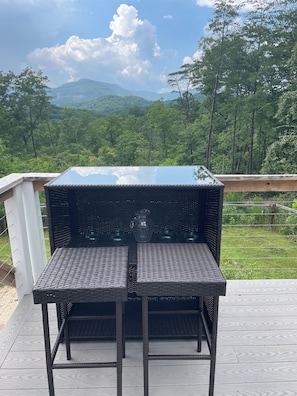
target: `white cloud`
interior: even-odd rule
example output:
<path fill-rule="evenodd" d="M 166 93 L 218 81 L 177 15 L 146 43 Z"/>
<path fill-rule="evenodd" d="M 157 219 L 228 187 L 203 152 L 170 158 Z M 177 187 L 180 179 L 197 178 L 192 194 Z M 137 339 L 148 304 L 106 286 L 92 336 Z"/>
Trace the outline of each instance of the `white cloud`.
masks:
<path fill-rule="evenodd" d="M 134 34 L 138 27 L 143 25 L 143 21 L 138 18 L 138 14 L 137 10 L 133 7 L 125 4 L 121 4 L 117 9 L 117 13 L 113 17 L 113 21 L 110 22 L 110 28 L 113 32 L 112 37 L 133 37 Z"/>
<path fill-rule="evenodd" d="M 209 7 L 214 7 L 215 0 L 196 0 L 196 4 L 199 6 L 204 7 L 204 6 Z"/>
<path fill-rule="evenodd" d="M 168 20 L 173 20 L 174 19 L 172 15 L 165 15 L 164 14 L 163 19 Z"/>
<path fill-rule="evenodd" d="M 70 81 L 86 77 L 102 81 L 116 80 L 119 83 L 125 83 L 126 80 L 141 82 L 148 82 L 147 80 L 153 78 L 157 79 L 157 76 L 151 76 L 151 69 L 156 58 L 160 56 L 161 50 L 157 43 L 156 30 L 154 26 L 147 20 L 142 20 L 138 18 L 138 11 L 132 6 L 121 4 L 118 8 L 116 13 L 110 23 L 111 35 L 106 38 L 101 38 L 87 39 L 76 36 L 71 36 L 64 44 L 53 47 L 41 48 L 36 49 L 29 54 L 30 61 L 46 72 L 50 70 L 58 70 L 63 73 L 67 73 Z"/>
<path fill-rule="evenodd" d="M 202 58 L 203 52 L 202 50 L 198 49 L 193 55 L 192 57 L 188 56 L 186 56 L 183 60 L 183 65 L 188 64 L 192 64 L 193 62 Z"/>

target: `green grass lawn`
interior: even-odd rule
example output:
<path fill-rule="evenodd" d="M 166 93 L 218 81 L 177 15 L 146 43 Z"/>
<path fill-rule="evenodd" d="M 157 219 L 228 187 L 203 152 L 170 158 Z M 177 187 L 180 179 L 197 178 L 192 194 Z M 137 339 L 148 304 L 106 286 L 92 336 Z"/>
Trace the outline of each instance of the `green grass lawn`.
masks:
<path fill-rule="evenodd" d="M 11 251 L 8 235 L 4 234 L 0 236 L 0 261 L 4 262 L 8 264 L 12 264 Z M 50 245 L 49 240 L 48 233 L 49 232 L 45 231 L 45 235 L 46 253 L 49 260 L 50 257 Z"/>
<path fill-rule="evenodd" d="M 224 226 L 222 234 L 221 255 L 221 268 L 226 279 L 290 279 L 297 278 L 297 244 L 292 241 L 286 236 L 276 232 L 260 227 L 252 227 Z M 7 234 L 0 236 L 0 260 L 5 262 L 11 264 L 11 254 L 9 242 Z M 50 254 L 48 235 L 46 232 L 46 244 L 48 259 Z"/>
<path fill-rule="evenodd" d="M 288 279 L 297 278 L 297 244 L 284 235 L 273 231 L 268 228 L 256 227 L 223 226 L 221 252 L 221 268 L 224 275 L 227 279 Z"/>
<path fill-rule="evenodd" d="M 3 262 L 8 264 L 12 264 L 11 253 L 10 245 L 8 235 L 4 235 L 6 234 L 0 236 L 0 262 Z"/>

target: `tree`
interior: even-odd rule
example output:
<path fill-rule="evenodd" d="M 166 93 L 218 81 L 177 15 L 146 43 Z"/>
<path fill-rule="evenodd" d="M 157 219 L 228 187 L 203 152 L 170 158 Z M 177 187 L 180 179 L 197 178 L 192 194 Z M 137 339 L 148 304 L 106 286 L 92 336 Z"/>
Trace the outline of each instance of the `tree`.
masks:
<path fill-rule="evenodd" d="M 282 136 L 268 148 L 266 157 L 263 163 L 262 169 L 262 173 L 269 174 L 297 173 L 297 137 L 295 133 L 289 133 Z"/>
<path fill-rule="evenodd" d="M 231 1 L 220 1 L 215 4 L 214 17 L 209 25 L 209 34 L 200 41 L 201 58 L 194 62 L 192 72 L 192 83 L 205 97 L 198 111 L 203 113 L 203 109 L 207 109 L 209 113 L 209 121 L 207 137 L 206 165 L 214 171 L 228 170 L 232 172 L 252 173 L 259 172 L 268 147 L 277 137 L 277 120 L 274 116 L 277 111 L 277 106 L 280 96 L 289 89 L 292 91 L 292 70 L 288 67 L 293 47 L 296 43 L 297 15 L 296 1 L 291 0 L 251 0 L 252 8 L 249 12 L 241 10 Z M 239 17 L 242 24 L 237 24 Z"/>
<path fill-rule="evenodd" d="M 20 132 L 26 148 L 26 151 L 29 152 L 28 143 L 31 140 L 34 156 L 37 157 L 37 152 L 34 134 L 36 128 L 41 121 L 48 119 L 50 106 L 50 98 L 47 93 L 48 86 L 45 84 L 48 82 L 48 78 L 44 76 L 40 70 L 36 74 L 31 68 L 27 68 L 16 77 L 14 83 L 14 92 L 12 95 L 12 103 L 14 116 L 17 121 L 17 127 Z"/>
<path fill-rule="evenodd" d="M 167 158 L 171 158 L 176 149 L 176 143 L 178 139 L 177 132 L 174 127 L 176 122 L 180 119 L 180 115 L 178 111 L 166 105 L 162 100 L 159 100 L 152 103 L 152 104 L 148 109 L 143 127 L 144 141 L 147 146 L 146 149 L 147 152 L 146 165 L 158 165 L 163 162 Z"/>
<path fill-rule="evenodd" d="M 237 8 L 232 0 L 215 1 L 214 17 L 208 26 L 209 36 L 202 39 L 199 45 L 203 51 L 203 59 L 195 62 L 194 67 L 194 75 L 193 82 L 200 87 L 202 93 L 207 96 L 210 104 L 209 121 L 206 157 L 206 167 L 211 169 L 211 160 L 213 137 L 215 122 L 215 114 L 217 110 L 217 100 L 219 94 L 225 85 L 225 72 L 227 65 L 225 61 L 228 59 L 226 42 L 236 27 L 236 20 L 238 16 Z"/>
<path fill-rule="evenodd" d="M 13 118 L 10 109 L 10 96 L 12 83 L 14 78 L 14 74 L 12 72 L 4 73 L 0 71 L 0 122 L 1 136 L 5 144 L 9 147 L 10 138 L 12 131 L 11 126 L 13 122 Z"/>
<path fill-rule="evenodd" d="M 7 148 L 3 143 L 1 139 L 0 140 L 0 177 L 6 176 L 8 174 L 13 171 L 12 168 L 12 166 L 11 157 Z"/>
<path fill-rule="evenodd" d="M 287 91 L 283 93 L 280 97 L 278 104 L 278 110 L 276 114 L 276 117 L 279 122 L 279 129 L 285 133 L 293 131 L 296 133 L 297 127 L 297 44 L 296 44 L 293 51 L 292 55 L 288 62 L 288 67 L 290 71 L 291 79 L 287 82 L 289 83 Z"/>
<path fill-rule="evenodd" d="M 7 117 L 9 123 L 4 124 L 5 138 L 9 143 L 9 148 L 14 148 L 17 142 L 21 139 L 28 154 L 32 150 L 35 157 L 37 157 L 37 151 L 34 133 L 40 122 L 48 119 L 50 107 L 50 98 L 47 93 L 48 85 L 47 87 L 48 78 L 44 76 L 41 71 L 35 72 L 30 68 L 25 68 L 18 76 L 11 72 L 7 73 L 6 75 L 2 73 L 0 77 L 1 79 L 1 103 L 5 103 L 2 109 Z M 29 144 L 31 141 L 31 148 Z M 2 119 L 3 122 L 3 114 Z"/>
<path fill-rule="evenodd" d="M 173 88 L 173 92 L 178 93 L 178 98 L 174 102 L 174 106 L 181 111 L 184 117 L 184 122 L 186 126 L 191 122 L 193 122 L 197 113 L 199 102 L 195 99 L 193 94 L 191 93 L 193 76 L 193 68 L 192 64 L 185 64 L 181 66 L 179 71 L 169 74 L 168 84 Z"/>
<path fill-rule="evenodd" d="M 277 138 L 276 130 L 277 124 L 274 116 L 277 110 L 277 105 L 280 95 L 286 90 L 291 79 L 288 71 L 287 60 L 292 48 L 292 29 L 285 21 L 292 20 L 285 11 L 285 3 L 293 4 L 291 0 L 278 1 L 270 0 L 264 2 L 256 0 L 251 2 L 252 10 L 243 15 L 244 22 L 239 32 L 240 37 L 245 43 L 243 47 L 243 72 L 240 81 L 240 89 L 238 98 L 241 109 L 237 116 L 245 118 L 245 123 L 248 129 L 244 128 L 246 134 L 248 138 L 247 152 L 248 156 L 247 166 L 244 171 L 248 173 L 258 172 L 265 157 L 268 146 Z"/>

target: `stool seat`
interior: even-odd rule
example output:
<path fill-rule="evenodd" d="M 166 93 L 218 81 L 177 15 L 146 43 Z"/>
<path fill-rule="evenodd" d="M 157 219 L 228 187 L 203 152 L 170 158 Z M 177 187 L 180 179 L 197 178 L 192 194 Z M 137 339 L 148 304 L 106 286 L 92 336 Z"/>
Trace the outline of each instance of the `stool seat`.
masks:
<path fill-rule="evenodd" d="M 112 247 L 58 248 L 54 253 L 39 278 L 33 290 L 34 304 L 42 304 L 42 310 L 45 350 L 49 392 L 50 396 L 55 396 L 53 376 L 53 368 L 76 368 L 115 367 L 117 372 L 117 396 L 122 396 L 122 358 L 124 354 L 123 319 L 123 302 L 127 300 L 127 280 L 128 250 L 127 246 Z M 97 302 L 111 302 L 115 304 L 116 314 L 111 317 L 115 318 L 116 336 L 116 361 L 98 362 L 54 363 L 59 344 L 65 338 L 67 360 L 71 360 L 70 343 L 68 324 L 71 319 L 71 311 L 67 306 L 79 303 L 87 304 Z M 48 303 L 55 303 L 57 307 L 59 324 L 59 332 L 53 349 L 51 348 L 48 311 Z"/>
<path fill-rule="evenodd" d="M 120 301 L 127 300 L 127 277 L 128 247 L 124 246 L 116 247 L 90 247 L 68 248 L 57 248 L 45 269 L 40 276 L 33 290 L 34 303 L 38 304 L 45 303 L 64 303 L 87 302 Z"/>
<path fill-rule="evenodd" d="M 207 244 L 203 243 L 149 243 L 145 244 L 138 244 L 137 249 L 138 262 L 137 273 L 137 292 L 142 298 L 143 349 L 144 396 L 149 396 L 149 383 L 148 366 L 149 360 L 206 360 L 210 361 L 209 396 L 213 396 L 214 388 L 218 309 L 219 296 L 226 294 L 226 282 Z M 149 300 L 151 296 L 168 297 L 198 297 L 199 305 L 197 312 L 198 340 L 197 354 L 173 354 L 155 354 L 149 353 L 149 315 L 157 314 L 149 309 Z M 209 354 L 201 354 L 202 326 L 205 333 L 209 349 Z M 203 310 L 211 312 L 210 325 L 209 325 Z M 204 308 L 207 299 L 208 308 Z"/>
<path fill-rule="evenodd" d="M 206 243 L 193 244 L 179 243 L 170 243 L 166 244 L 158 243 L 152 243 L 148 244 L 138 244 L 137 250 L 138 254 L 137 281 L 137 294 L 151 296 L 207 296 L 224 295 L 226 290 L 226 282 L 217 264 Z"/>

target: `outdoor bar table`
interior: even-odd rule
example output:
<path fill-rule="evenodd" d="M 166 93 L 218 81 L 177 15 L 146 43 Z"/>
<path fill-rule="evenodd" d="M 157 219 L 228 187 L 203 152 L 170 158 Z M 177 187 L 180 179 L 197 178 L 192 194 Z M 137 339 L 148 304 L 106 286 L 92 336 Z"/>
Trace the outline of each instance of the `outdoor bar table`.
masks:
<path fill-rule="evenodd" d="M 55 392 L 54 388 L 53 369 L 86 368 L 115 367 L 117 374 L 117 396 L 122 396 L 122 358 L 124 354 L 122 325 L 123 319 L 123 302 L 127 300 L 127 273 L 128 247 L 124 246 L 116 247 L 96 247 L 60 248 L 56 249 L 48 264 L 40 276 L 33 290 L 34 304 L 42 304 L 42 312 L 48 383 L 50 396 L 54 396 Z M 70 341 L 68 331 L 68 323 L 69 317 L 66 305 L 77 303 L 93 303 L 95 302 L 114 302 L 116 306 L 116 361 L 102 362 L 68 363 L 54 363 L 59 344 L 65 337 L 67 360 L 71 360 Z M 54 303 L 63 308 L 64 315 L 54 347 L 51 349 L 48 311 L 48 303 Z"/>
<path fill-rule="evenodd" d="M 198 245 L 202 243 L 206 244 L 218 268 L 220 261 L 220 247 L 224 185 L 203 166 L 192 165 L 190 166 L 124 166 L 72 167 L 45 185 L 45 190 L 50 244 L 52 254 L 57 248 L 81 247 L 128 246 L 128 277 L 127 281 L 128 299 L 125 305 L 126 339 L 140 339 L 142 335 L 141 297 L 137 294 L 137 242 L 146 240 L 148 244 L 154 243 L 165 244 L 169 243 Z M 196 314 L 157 316 L 150 321 L 152 338 L 197 338 Z M 113 336 L 111 331 L 107 334 L 107 326 L 101 321 L 90 321 L 80 322 L 72 320 L 69 324 L 70 340 L 77 340 L 109 337 Z M 156 309 L 161 305 L 169 310 L 179 305 L 179 310 L 189 311 L 196 302 L 194 298 L 183 298 L 179 301 L 154 298 Z M 203 310 L 208 324 L 211 324 L 213 299 L 204 299 Z M 80 315 L 80 305 L 76 303 L 72 313 Z M 90 315 L 96 310 L 93 303 L 89 307 Z"/>
<path fill-rule="evenodd" d="M 137 293 L 142 296 L 143 348 L 144 390 L 144 395 L 149 396 L 149 379 L 148 366 L 149 360 L 210 360 L 209 396 L 213 396 L 214 389 L 218 312 L 219 296 L 225 295 L 226 289 L 226 282 L 206 243 L 190 244 L 173 243 L 163 244 L 150 243 L 148 244 L 138 244 L 137 248 L 138 256 L 137 283 Z M 198 313 L 198 320 L 203 326 L 209 349 L 209 354 L 199 353 L 189 355 L 167 354 L 149 354 L 149 300 L 151 296 L 170 297 L 189 297 L 198 296 L 200 300 L 200 309 Z M 204 314 L 204 299 L 211 299 L 212 321 L 211 325 L 207 324 L 207 320 Z M 198 339 L 198 352 L 200 348 Z"/>

